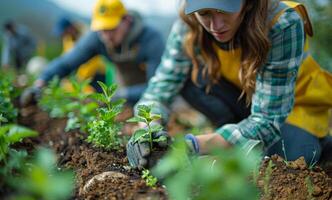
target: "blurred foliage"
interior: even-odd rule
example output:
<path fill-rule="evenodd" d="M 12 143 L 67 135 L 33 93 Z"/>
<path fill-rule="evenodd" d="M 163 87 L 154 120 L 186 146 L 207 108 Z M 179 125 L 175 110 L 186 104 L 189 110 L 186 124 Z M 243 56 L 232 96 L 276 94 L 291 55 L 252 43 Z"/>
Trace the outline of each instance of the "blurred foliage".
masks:
<path fill-rule="evenodd" d="M 94 120 L 96 113 L 97 103 L 88 100 L 89 94 L 83 91 L 90 82 L 90 80 L 79 81 L 73 74 L 70 78 L 70 83 L 72 87 L 71 91 L 68 91 L 60 86 L 60 80 L 58 77 L 54 77 L 44 89 L 41 98 L 38 103 L 41 109 L 49 113 L 50 117 L 55 118 L 59 118 L 68 117 L 67 124 L 65 130 L 67 132 L 71 130 L 79 128 L 83 132 L 87 132 L 87 126 L 88 122 Z"/>
<path fill-rule="evenodd" d="M 16 119 L 18 112 L 16 108 L 14 106 L 12 102 L 13 98 L 16 97 L 15 91 L 12 82 L 13 84 L 14 77 L 15 76 L 10 73 L 6 73 L 2 71 L 0 71 L 0 115 L 5 118 L 8 122 L 14 122 Z"/>
<path fill-rule="evenodd" d="M 310 17 L 313 25 L 314 36 L 311 40 L 311 51 L 314 57 L 318 62 L 321 66 L 323 68 L 331 72 L 332 72 L 332 53 L 331 49 L 332 39 L 331 35 L 332 29 L 332 22 L 331 24 L 332 16 L 332 1 L 330 0 L 325 1 L 309 0 L 297 0 L 300 2 L 305 4 L 309 12 Z"/>
<path fill-rule="evenodd" d="M 38 50 L 37 54 L 44 57 L 48 60 L 52 60 L 56 58 L 61 55 L 62 49 L 62 45 L 61 41 L 55 41 L 44 44 L 40 44 L 39 48 L 38 46 Z"/>
<path fill-rule="evenodd" d="M 67 105 L 71 102 L 70 99 L 64 97 L 68 97 L 70 95 L 61 87 L 60 86 L 60 81 L 58 77 L 54 77 L 44 89 L 40 100 L 39 100 L 38 104 L 41 109 L 49 113 L 50 117 L 55 118 L 60 118 L 65 117 L 68 112 L 67 107 Z"/>
<path fill-rule="evenodd" d="M 241 200 L 245 199 L 249 200 L 258 199 L 259 195 L 258 190 L 255 186 L 254 181 L 250 179 L 258 168 L 259 160 L 258 154 L 252 152 L 248 155 L 244 154 L 244 152 L 237 148 L 218 150 L 214 151 L 210 156 L 200 156 L 188 155 L 188 150 L 183 140 L 176 139 L 176 142 L 172 145 L 172 149 L 158 164 L 151 172 L 160 180 L 163 180 L 170 195 L 171 199 L 216 200 L 230 199 L 235 200 Z"/>
<path fill-rule="evenodd" d="M 42 148 L 37 151 L 33 157 L 33 159 L 27 160 L 25 163 L 25 167 L 21 169 L 22 175 L 14 178 L 11 180 L 11 184 L 19 191 L 16 195 L 14 199 L 32 199 L 55 200 L 62 200 L 69 199 L 72 193 L 74 186 L 74 176 L 72 172 L 68 171 L 61 171 L 57 168 L 56 163 L 56 159 L 54 153 L 50 150 Z"/>
<path fill-rule="evenodd" d="M 88 100 L 89 95 L 85 90 L 89 85 L 91 81 L 90 79 L 84 80 L 79 80 L 75 75 L 71 75 L 69 79 L 72 87 L 70 91 L 68 92 L 69 96 L 70 103 L 66 105 L 68 111 L 67 118 L 68 116 L 67 124 L 65 130 L 67 132 L 79 128 L 81 131 L 86 133 L 88 130 L 87 126 L 88 122 L 94 120 L 96 115 L 96 111 L 98 104 L 94 102 Z"/>

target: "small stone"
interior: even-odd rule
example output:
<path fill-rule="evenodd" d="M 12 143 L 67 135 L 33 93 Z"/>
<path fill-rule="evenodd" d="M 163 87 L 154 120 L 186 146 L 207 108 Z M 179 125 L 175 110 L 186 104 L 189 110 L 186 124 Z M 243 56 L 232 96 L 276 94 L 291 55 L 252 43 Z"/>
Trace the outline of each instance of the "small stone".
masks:
<path fill-rule="evenodd" d="M 116 180 L 120 178 L 128 178 L 128 176 L 124 174 L 117 172 L 111 171 L 107 171 L 109 172 L 104 172 L 100 174 L 96 175 L 89 180 L 84 186 L 83 189 L 83 193 L 87 193 L 88 192 L 99 182 L 114 180 Z"/>
<path fill-rule="evenodd" d="M 288 166 L 292 169 L 298 169 L 301 167 L 298 166 L 296 162 L 289 162 Z"/>
<path fill-rule="evenodd" d="M 315 196 L 320 196 L 322 192 L 322 189 L 320 187 L 316 186 L 313 187 L 313 191 L 312 195 Z"/>
<path fill-rule="evenodd" d="M 127 166 L 123 166 L 124 169 L 128 171 L 130 171 L 132 168 L 131 167 L 126 165 Z"/>
<path fill-rule="evenodd" d="M 307 168 L 307 165 L 305 160 L 303 156 L 300 157 L 300 158 L 295 161 L 294 162 L 298 165 L 301 170 L 303 170 Z"/>
<path fill-rule="evenodd" d="M 278 156 L 276 160 L 278 161 L 276 162 L 283 162 L 284 160 L 282 157 Z"/>

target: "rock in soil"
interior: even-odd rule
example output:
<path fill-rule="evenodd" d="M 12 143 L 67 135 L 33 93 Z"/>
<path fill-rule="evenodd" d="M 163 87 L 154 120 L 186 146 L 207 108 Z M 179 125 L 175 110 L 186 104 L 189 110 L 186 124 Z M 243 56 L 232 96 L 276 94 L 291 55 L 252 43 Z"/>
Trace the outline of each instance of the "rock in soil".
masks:
<path fill-rule="evenodd" d="M 104 172 L 100 174 L 96 175 L 93 177 L 84 185 L 83 190 L 83 191 L 79 193 L 84 193 L 93 192 L 93 189 L 98 183 L 103 182 L 113 181 L 117 179 L 128 179 L 128 176 L 125 175 L 119 172 L 109 171 L 108 172 Z"/>

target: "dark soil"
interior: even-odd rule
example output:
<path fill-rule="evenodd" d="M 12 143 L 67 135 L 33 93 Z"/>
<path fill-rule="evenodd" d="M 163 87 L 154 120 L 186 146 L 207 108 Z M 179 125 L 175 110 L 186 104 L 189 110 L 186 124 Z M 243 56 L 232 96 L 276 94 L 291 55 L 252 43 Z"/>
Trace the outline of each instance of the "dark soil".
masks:
<path fill-rule="evenodd" d="M 60 166 L 73 169 L 76 174 L 76 187 L 73 199 L 148 199 L 166 199 L 165 189 L 159 186 L 153 189 L 145 185 L 145 183 L 140 177 L 140 173 L 129 168 L 124 148 L 117 152 L 107 151 L 94 147 L 85 141 L 86 135 L 78 131 L 74 131 L 67 133 L 64 130 L 66 123 L 66 119 L 50 119 L 46 113 L 33 106 L 21 109 L 21 115 L 19 123 L 38 131 L 41 134 L 36 138 L 26 140 L 24 144 L 26 148 L 32 150 L 34 146 L 39 145 L 50 147 L 57 153 L 58 158 L 58 162 Z M 127 177 L 121 178 L 108 178 L 102 181 L 99 181 L 92 186 L 93 190 L 86 191 L 83 189 L 86 183 L 93 177 L 101 173 L 110 171 L 119 172 Z M 125 113 L 123 115 L 131 116 L 131 114 Z"/>
<path fill-rule="evenodd" d="M 265 159 L 262 163 L 258 180 L 257 185 L 261 188 L 262 192 L 262 200 L 270 200 L 274 199 L 283 200 L 309 200 L 313 199 L 318 200 L 328 200 L 332 199 L 332 180 L 321 168 L 317 166 L 309 169 L 305 162 L 303 157 L 302 157 L 295 161 L 291 162 L 285 162 L 281 157 L 277 156 L 272 156 L 272 158 Z"/>
<path fill-rule="evenodd" d="M 107 151 L 94 147 L 85 141 L 86 135 L 78 131 L 74 131 L 67 133 L 63 130 L 66 124 L 66 119 L 50 119 L 46 113 L 41 111 L 34 106 L 21 109 L 19 123 L 38 131 L 41 134 L 35 138 L 25 140 L 22 147 L 30 151 L 41 145 L 52 148 L 57 153 L 59 166 L 73 169 L 76 174 L 76 187 L 72 199 L 168 199 L 165 189 L 159 185 L 153 189 L 147 186 L 141 178 L 138 171 L 130 169 L 129 164 L 126 157 L 124 148 L 117 152 Z M 268 200 L 274 199 L 291 200 L 314 199 L 323 200 L 332 199 L 332 180 L 325 172 L 331 173 L 331 167 L 323 170 L 317 166 L 310 170 L 302 160 L 293 162 L 285 162 L 277 156 L 273 156 L 272 158 L 263 160 L 257 180 L 257 184 L 262 192 L 261 200 Z M 171 135 L 182 129 L 173 119 L 171 122 Z M 126 109 L 124 113 L 118 119 L 122 121 L 132 116 L 131 109 Z M 127 124 L 123 131 L 123 135 L 128 135 L 131 131 L 133 127 Z M 103 179 L 98 176 L 103 174 Z M 270 165 L 271 170 L 268 170 L 270 161 Z"/>

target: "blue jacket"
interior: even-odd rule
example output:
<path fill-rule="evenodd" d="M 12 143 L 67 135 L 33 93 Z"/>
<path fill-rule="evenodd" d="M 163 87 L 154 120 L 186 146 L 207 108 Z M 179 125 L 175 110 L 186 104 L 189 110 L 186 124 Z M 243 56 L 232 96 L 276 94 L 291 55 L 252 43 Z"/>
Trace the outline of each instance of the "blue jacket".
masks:
<path fill-rule="evenodd" d="M 55 76 L 63 77 L 78 69 L 78 67 L 96 55 L 102 55 L 116 65 L 122 80 L 124 86 L 138 86 L 139 83 L 143 89 L 137 93 L 142 93 L 146 86 L 146 82 L 154 73 L 160 61 L 164 48 L 164 42 L 162 36 L 158 31 L 151 27 L 143 24 L 141 18 L 134 14 L 134 19 L 133 23 L 126 37 L 120 46 L 111 52 L 107 50 L 107 49 L 99 37 L 97 32 L 89 32 L 78 41 L 73 49 L 69 52 L 51 62 L 43 72 L 39 78 L 47 82 Z"/>
<path fill-rule="evenodd" d="M 1 64 L 4 65 L 8 65 L 13 63 L 10 61 L 16 61 L 15 65 L 20 65 L 22 66 L 17 66 L 15 67 L 20 67 L 24 66 L 33 55 L 35 53 L 36 47 L 36 41 L 32 34 L 28 29 L 28 28 L 22 25 L 17 24 L 15 27 L 15 32 L 16 32 L 15 36 L 6 32 L 4 32 L 3 39 L 2 56 L 2 60 Z"/>

